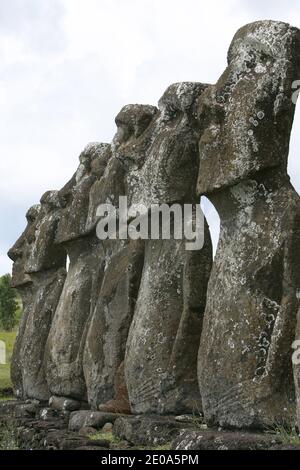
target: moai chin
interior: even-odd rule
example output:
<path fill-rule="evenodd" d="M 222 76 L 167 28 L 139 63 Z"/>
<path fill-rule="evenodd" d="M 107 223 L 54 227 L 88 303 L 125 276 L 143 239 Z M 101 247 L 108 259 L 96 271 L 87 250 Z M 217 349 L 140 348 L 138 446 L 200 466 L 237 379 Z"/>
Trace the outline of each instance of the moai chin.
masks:
<path fill-rule="evenodd" d="M 175 240 L 171 227 L 171 240 L 145 240 L 145 255 L 143 271 L 134 314 L 127 342 L 125 361 L 125 373 L 132 413 L 149 413 L 168 414 L 186 412 L 201 409 L 201 400 L 197 380 L 197 353 L 200 339 L 202 316 L 204 311 L 206 290 L 211 264 L 211 243 L 207 228 L 205 236 L 205 245 L 202 250 L 189 252 L 185 248 L 185 239 Z M 130 105 L 123 109 L 117 117 L 118 132 L 115 139 L 117 156 L 125 166 L 129 204 L 143 204 L 149 211 L 151 204 L 192 204 L 196 202 L 196 182 L 198 163 L 198 146 L 199 132 L 194 112 L 196 99 L 206 86 L 199 83 L 178 83 L 170 86 L 159 102 L 159 110 L 153 111 L 153 117 L 148 126 L 141 135 L 129 134 L 130 123 L 149 110 L 143 105 Z"/>
<path fill-rule="evenodd" d="M 221 222 L 220 238 L 209 284 L 201 344 L 198 359 L 198 373 L 205 417 L 209 424 L 241 428 L 251 428 L 267 426 L 276 422 L 293 422 L 295 415 L 295 398 L 291 354 L 291 347 L 295 334 L 296 316 L 299 304 L 300 268 L 299 256 L 300 240 L 300 212 L 299 197 L 292 186 L 287 173 L 289 142 L 295 107 L 292 98 L 292 84 L 300 75 L 300 31 L 284 23 L 269 21 L 259 21 L 241 28 L 234 37 L 228 52 L 228 66 L 216 85 L 208 88 L 199 99 L 199 118 L 206 128 L 200 140 L 200 163 L 198 181 L 198 194 L 207 196 L 217 209 Z"/>

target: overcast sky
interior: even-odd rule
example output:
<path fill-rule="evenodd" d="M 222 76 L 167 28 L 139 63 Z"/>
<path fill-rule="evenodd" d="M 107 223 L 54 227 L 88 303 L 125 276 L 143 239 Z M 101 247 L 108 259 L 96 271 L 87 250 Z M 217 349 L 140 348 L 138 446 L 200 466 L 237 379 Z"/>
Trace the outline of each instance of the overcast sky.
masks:
<path fill-rule="evenodd" d="M 236 30 L 244 24 L 260 19 L 282 20 L 300 27 L 300 15 L 299 0 L 211 0 L 207 2 L 194 0 L 0 0 L 0 241 L 0 275 L 11 270 L 11 265 L 5 253 L 24 229 L 26 209 L 39 201 L 41 195 L 48 189 L 59 189 L 71 176 L 77 167 L 78 155 L 89 141 L 110 142 L 115 130 L 114 118 L 123 105 L 130 103 L 144 103 L 155 104 L 169 84 L 180 81 L 216 82 L 226 65 L 227 48 Z M 298 108 L 292 138 L 290 156 L 290 174 L 296 189 L 300 192 L 299 134 L 300 112 Z M 205 209 L 216 241 L 218 234 L 218 220 L 212 208 L 206 204 Z"/>

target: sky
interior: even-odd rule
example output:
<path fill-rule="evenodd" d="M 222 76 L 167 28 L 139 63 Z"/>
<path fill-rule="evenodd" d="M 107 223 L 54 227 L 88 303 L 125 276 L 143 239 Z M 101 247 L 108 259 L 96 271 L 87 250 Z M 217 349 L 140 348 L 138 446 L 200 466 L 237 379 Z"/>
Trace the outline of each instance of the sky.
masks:
<path fill-rule="evenodd" d="M 227 49 L 236 30 L 244 24 L 261 19 L 282 20 L 300 28 L 300 11 L 299 0 L 280 1 L 276 0 L 211 0 L 207 2 L 194 0 L 0 0 L 0 275 L 10 271 L 12 265 L 5 254 L 24 229 L 26 211 L 32 205 L 37 203 L 45 190 L 61 188 L 77 168 L 79 154 L 89 141 L 110 142 L 115 132 L 114 118 L 124 105 L 130 103 L 156 104 L 166 88 L 173 82 L 184 81 L 216 82 L 226 66 Z M 291 142 L 289 172 L 295 188 L 300 192 L 300 134 L 300 109 L 297 109 Z M 218 238 L 219 223 L 217 214 L 211 205 L 205 200 L 204 209 L 210 225 L 215 246 Z"/>

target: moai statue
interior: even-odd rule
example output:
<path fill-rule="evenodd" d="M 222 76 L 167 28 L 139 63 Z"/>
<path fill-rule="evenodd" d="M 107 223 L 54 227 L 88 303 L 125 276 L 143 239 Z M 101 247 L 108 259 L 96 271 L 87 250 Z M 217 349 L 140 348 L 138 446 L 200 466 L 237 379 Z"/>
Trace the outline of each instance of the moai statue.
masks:
<path fill-rule="evenodd" d="M 186 250 L 186 238 L 176 239 L 174 234 L 177 221 L 171 217 L 170 239 L 146 239 L 145 244 L 145 256 L 143 272 L 136 307 L 128 338 L 125 360 L 125 373 L 132 412 L 136 414 L 142 413 L 167 414 L 189 412 L 201 410 L 201 400 L 197 378 L 197 355 L 199 346 L 202 320 L 205 306 L 206 291 L 212 260 L 211 242 L 207 225 L 205 228 L 205 241 L 202 249 L 193 251 Z M 143 106 L 133 105 L 125 107 L 117 117 L 118 132 L 115 139 L 116 155 L 125 166 L 129 200 L 129 206 L 144 204 L 146 214 L 150 213 L 152 204 L 164 204 L 168 211 L 173 203 L 177 203 L 180 210 L 180 224 L 183 220 L 183 205 L 197 203 L 196 186 L 198 167 L 198 150 L 199 130 L 195 115 L 197 98 L 207 86 L 199 83 L 180 83 L 169 86 L 159 103 L 159 107 L 142 135 L 136 137 L 132 123 L 146 110 Z"/>
<path fill-rule="evenodd" d="M 26 274 L 24 269 L 28 250 L 28 239 L 31 239 L 34 231 L 35 222 L 41 209 L 40 205 L 37 205 L 30 208 L 26 215 L 27 225 L 23 233 L 8 253 L 9 258 L 13 261 L 12 277 L 11 286 L 17 289 L 22 301 L 23 310 L 16 339 L 14 346 L 11 363 L 11 378 L 15 394 L 18 399 L 24 397 L 23 386 L 22 368 L 21 361 L 21 346 L 32 297 L 32 281 L 29 275 Z"/>
<path fill-rule="evenodd" d="M 13 248 L 9 252 L 9 256 L 14 260 L 12 284 L 18 289 L 22 298 L 24 309 L 14 350 L 12 361 L 12 379 L 17 397 L 46 400 L 50 397 L 45 374 L 45 347 L 51 324 L 62 290 L 66 274 L 64 266 L 66 257 L 64 251 L 54 248 L 53 244 L 58 223 L 61 206 L 59 202 L 57 192 L 49 191 L 41 198 L 41 205 L 32 207 L 27 214 L 28 225 L 24 232 Z"/>
<path fill-rule="evenodd" d="M 295 334 L 296 316 L 299 304 L 300 270 L 299 254 L 300 242 L 300 212 L 299 197 L 292 186 L 287 173 L 287 163 L 290 136 L 295 108 L 292 98 L 292 84 L 300 75 L 300 31 L 284 23 L 271 21 L 259 21 L 241 28 L 234 37 L 228 52 L 228 66 L 216 85 L 208 88 L 199 99 L 199 119 L 207 126 L 200 140 L 200 162 L 198 182 L 198 194 L 207 196 L 217 209 L 221 222 L 220 238 L 209 283 L 198 363 L 199 379 L 205 418 L 209 424 L 241 428 L 258 428 L 277 422 L 293 422 L 295 415 L 295 400 L 291 354 L 291 347 Z"/>
<path fill-rule="evenodd" d="M 82 363 L 86 332 L 91 310 L 94 284 L 103 260 L 101 245 L 97 239 L 95 233 L 90 233 L 86 230 L 86 226 L 89 204 L 89 193 L 92 186 L 103 172 L 110 155 L 110 148 L 108 144 L 94 143 L 88 145 L 79 157 L 80 164 L 74 176 L 58 194 L 65 207 L 61 214 L 55 241 L 57 249 L 61 247 L 65 250 L 69 258 L 69 265 L 66 279 L 61 297 L 55 313 L 46 348 L 46 370 L 48 384 L 52 395 L 85 401 L 87 397 Z"/>
<path fill-rule="evenodd" d="M 130 407 L 124 373 L 124 358 L 127 338 L 133 315 L 142 273 L 144 257 L 144 243 L 140 240 L 121 239 L 118 227 L 115 239 L 108 239 L 100 241 L 104 251 L 103 278 L 101 284 L 98 280 L 98 289 L 94 291 L 93 297 L 97 299 L 93 308 L 85 345 L 83 366 L 87 386 L 88 400 L 92 408 L 108 412 L 115 412 L 130 413 Z M 112 145 L 112 155 L 102 178 L 95 182 L 91 189 L 87 225 L 88 231 L 95 227 L 98 220 L 97 209 L 100 204 L 110 204 L 118 210 L 119 204 L 119 197 L 127 195 L 127 190 L 124 179 L 124 169 L 122 164 L 116 157 L 114 145 Z M 146 112 L 140 120 L 134 131 L 137 137 L 141 134 L 151 119 Z"/>

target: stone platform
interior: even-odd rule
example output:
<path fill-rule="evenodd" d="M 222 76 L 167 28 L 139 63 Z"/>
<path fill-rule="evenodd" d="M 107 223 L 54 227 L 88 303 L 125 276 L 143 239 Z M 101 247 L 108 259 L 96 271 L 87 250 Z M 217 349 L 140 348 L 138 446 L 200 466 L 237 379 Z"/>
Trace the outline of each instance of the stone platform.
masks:
<path fill-rule="evenodd" d="M 10 433 L 15 443 L 15 447 L 22 450 L 34 449 L 39 450 L 124 450 L 132 449 L 196 451 L 207 450 L 275 450 L 295 449 L 300 450 L 300 444 L 296 443 L 291 435 L 289 443 L 286 435 L 273 433 L 230 431 L 210 429 L 202 422 L 201 418 L 189 415 L 183 416 L 142 416 L 124 415 L 86 410 L 69 411 L 65 410 L 59 410 L 34 400 L 25 402 L 14 400 L 0 402 L 0 449 L 2 432 Z"/>

